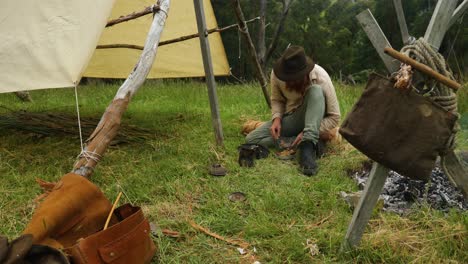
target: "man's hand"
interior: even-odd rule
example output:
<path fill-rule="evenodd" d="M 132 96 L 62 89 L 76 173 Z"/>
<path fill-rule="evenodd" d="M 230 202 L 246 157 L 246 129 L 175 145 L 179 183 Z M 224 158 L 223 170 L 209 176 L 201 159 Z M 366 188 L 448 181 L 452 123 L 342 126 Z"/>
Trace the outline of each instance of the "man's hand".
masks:
<path fill-rule="evenodd" d="M 303 136 L 303 132 L 302 132 L 299 134 L 298 135 L 294 141 L 291 146 L 295 146 L 299 144 L 302 140 Z"/>
<path fill-rule="evenodd" d="M 271 128 L 270 126 L 270 131 L 272 136 L 275 140 L 279 139 L 281 131 L 281 118 L 278 117 L 274 119 Z"/>

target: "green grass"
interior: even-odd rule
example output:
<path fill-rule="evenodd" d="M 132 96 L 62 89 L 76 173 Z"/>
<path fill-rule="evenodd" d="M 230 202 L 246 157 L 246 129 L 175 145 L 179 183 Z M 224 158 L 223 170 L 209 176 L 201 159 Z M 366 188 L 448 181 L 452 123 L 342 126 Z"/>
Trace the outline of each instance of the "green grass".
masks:
<path fill-rule="evenodd" d="M 239 129 L 246 119 L 268 119 L 270 115 L 258 85 L 219 85 L 218 93 L 225 143 L 225 148 L 215 147 L 207 92 L 204 83 L 186 82 L 146 82 L 133 99 L 122 123 L 150 129 L 155 136 L 145 142 L 110 147 L 97 167 L 92 179 L 112 201 L 121 189 L 125 194 L 121 203 L 130 202 L 144 207 L 147 216 L 161 227 L 181 232 L 182 237 L 178 239 L 162 236 L 154 238 L 159 247 L 158 253 L 161 263 L 253 263 L 254 259 L 264 263 L 337 263 L 433 263 L 452 262 L 465 263 L 468 259 L 468 213 L 455 211 L 445 214 L 426 208 L 420 209 L 405 217 L 387 213 L 375 213 L 367 229 L 360 248 L 348 253 L 339 253 L 340 244 L 353 213 L 339 196 L 340 191 L 350 192 L 358 190 L 355 183 L 347 176 L 347 172 L 360 167 L 365 158 L 362 154 L 346 145 L 336 146 L 319 162 L 320 170 L 317 176 L 309 178 L 300 174 L 293 162 L 284 162 L 271 157 L 256 161 L 255 168 L 241 168 L 237 163 L 237 146 L 244 141 Z M 78 137 L 37 137 L 33 135 L 0 130 L 0 232 L 12 238 L 18 236 L 31 216 L 35 197 L 41 192 L 34 179 L 55 181 L 71 170 L 76 156 L 81 151 Z M 76 114 L 73 89 L 32 91 L 33 103 L 21 103 L 13 94 L 0 94 L 0 105 L 15 110 L 24 110 L 32 112 L 62 112 Z M 118 89 L 118 85 L 92 84 L 78 88 L 81 117 L 100 117 Z M 235 247 L 196 230 L 188 223 L 188 219 L 226 238 L 239 238 L 251 244 L 250 255 L 241 256 Z M 344 117 L 363 89 L 359 87 L 336 86 Z M 215 177 L 207 175 L 207 167 L 218 158 L 230 170 L 226 177 Z M 247 201 L 243 203 L 231 203 L 226 197 L 235 190 L 247 193 Z M 307 240 L 317 244 L 321 254 L 312 257 L 306 247 Z M 465 128 L 458 136 L 462 146 L 466 146 L 468 135 Z M 466 113 L 466 89 L 459 94 L 462 99 L 461 112 Z M 10 111 L 0 107 L 0 113 Z"/>

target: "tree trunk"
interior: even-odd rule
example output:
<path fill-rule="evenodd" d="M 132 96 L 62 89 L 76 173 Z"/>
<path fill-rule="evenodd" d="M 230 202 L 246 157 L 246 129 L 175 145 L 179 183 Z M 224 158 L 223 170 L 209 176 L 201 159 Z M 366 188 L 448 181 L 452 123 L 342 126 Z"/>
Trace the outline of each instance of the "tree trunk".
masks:
<path fill-rule="evenodd" d="M 247 25 L 246 25 L 244 16 L 240 6 L 239 0 L 232 0 L 232 2 L 235 12 L 239 27 L 239 30 L 244 38 L 247 46 L 248 51 L 256 72 L 257 78 L 260 83 L 265 99 L 269 108 L 271 108 L 270 96 L 267 90 L 267 80 L 264 73 L 262 69 L 258 58 L 256 54 L 256 51 L 249 33 Z"/>
<path fill-rule="evenodd" d="M 259 0 L 259 14 L 260 20 L 257 37 L 257 56 L 259 59 L 260 65 L 262 66 L 262 70 L 265 71 L 266 64 L 264 60 L 266 49 L 265 38 L 265 34 L 266 22 L 265 22 L 267 2 L 266 0 Z"/>
<path fill-rule="evenodd" d="M 293 0 L 284 0 L 282 1 L 283 7 L 283 11 L 280 18 L 277 26 L 272 40 L 264 57 L 263 60 L 264 65 L 266 65 L 271 57 L 276 48 L 279 37 L 283 31 L 284 29 L 284 24 L 286 19 L 289 12 L 292 1 Z"/>
<path fill-rule="evenodd" d="M 159 0 L 159 10 L 155 15 L 145 43 L 144 49 L 137 64 L 132 72 L 119 89 L 113 100 L 106 110 L 96 128 L 92 134 L 86 141 L 86 145 L 75 164 L 72 172 L 83 176 L 89 178 L 93 172 L 94 168 L 102 157 L 104 153 L 111 141 L 117 134 L 120 127 L 121 119 L 132 97 L 144 82 L 152 66 L 157 50 L 162 31 L 167 17 L 167 13 L 169 9 L 170 0 Z"/>

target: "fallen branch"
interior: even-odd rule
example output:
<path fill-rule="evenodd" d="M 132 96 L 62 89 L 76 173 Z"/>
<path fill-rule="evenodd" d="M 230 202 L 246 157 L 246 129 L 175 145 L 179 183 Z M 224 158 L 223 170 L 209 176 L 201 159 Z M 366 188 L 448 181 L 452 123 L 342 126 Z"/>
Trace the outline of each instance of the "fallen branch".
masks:
<path fill-rule="evenodd" d="M 236 246 L 238 246 L 244 249 L 249 247 L 251 245 L 250 244 L 244 241 L 240 241 L 235 239 L 225 238 L 215 233 L 214 233 L 207 229 L 197 224 L 191 220 L 189 220 L 189 223 L 193 228 L 219 240 L 221 240 L 226 242 L 229 244 Z"/>
<path fill-rule="evenodd" d="M 318 227 L 327 221 L 333 216 L 333 212 L 329 212 L 331 213 L 326 217 L 317 222 L 306 227 L 307 230 Z"/>
<path fill-rule="evenodd" d="M 178 238 L 182 236 L 181 235 L 180 232 L 167 229 L 162 229 L 161 231 L 163 235 L 174 238 Z"/>
<path fill-rule="evenodd" d="M 108 44 L 106 45 L 99 45 L 95 48 L 98 49 L 120 48 L 127 48 L 132 49 L 143 50 L 143 46 L 136 45 L 130 44 Z M 160 46 L 166 45 L 200 37 L 198 33 L 193 33 L 195 34 L 192 34 L 160 42 L 159 45 Z M 217 28 L 209 29 L 206 33 L 211 34 L 217 32 L 221 32 L 234 28 L 238 27 L 238 24 L 234 24 L 221 28 Z M 258 18 L 260 17 L 256 17 L 245 22 L 248 23 L 253 22 L 260 19 Z"/>

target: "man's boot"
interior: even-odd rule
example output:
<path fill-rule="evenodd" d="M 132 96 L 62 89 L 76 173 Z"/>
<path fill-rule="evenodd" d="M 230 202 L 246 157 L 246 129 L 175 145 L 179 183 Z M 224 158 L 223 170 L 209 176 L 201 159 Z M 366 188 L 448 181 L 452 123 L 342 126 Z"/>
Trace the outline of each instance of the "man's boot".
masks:
<path fill-rule="evenodd" d="M 316 147 L 314 143 L 310 141 L 304 141 L 299 144 L 298 148 L 299 160 L 299 168 L 301 172 L 305 175 L 310 176 L 314 175 L 317 173 L 318 167 L 316 163 L 316 159 L 317 155 L 316 151 Z"/>

